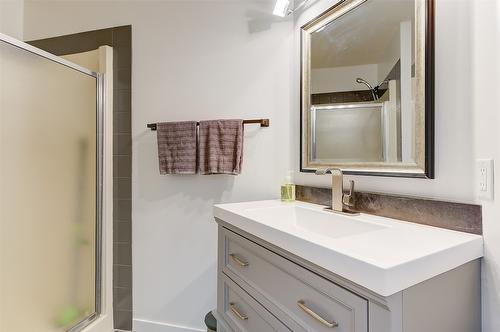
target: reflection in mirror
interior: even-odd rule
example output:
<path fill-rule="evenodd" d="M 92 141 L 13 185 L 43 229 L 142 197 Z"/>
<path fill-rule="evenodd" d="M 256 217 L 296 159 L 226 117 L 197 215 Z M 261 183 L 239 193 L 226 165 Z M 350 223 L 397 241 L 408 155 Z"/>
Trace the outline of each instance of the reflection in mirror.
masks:
<path fill-rule="evenodd" d="M 303 101 L 303 145 L 302 166 L 311 169 L 334 165 L 344 168 L 385 167 L 413 168 L 410 172 L 424 172 L 424 130 L 425 92 L 418 90 L 424 87 L 425 59 L 419 54 L 426 36 L 419 37 L 419 22 L 425 22 L 425 17 L 419 17 L 415 0 L 353 0 L 345 2 L 303 28 L 303 67 L 303 95 L 307 94 Z"/>
<path fill-rule="evenodd" d="M 327 160 L 335 158 L 336 161 L 345 162 L 384 161 L 383 136 L 381 129 L 382 118 L 381 113 L 382 103 L 353 103 L 349 104 L 341 104 L 329 105 L 325 107 L 313 107 L 311 116 L 313 144 L 312 147 L 312 160 Z"/>
<path fill-rule="evenodd" d="M 328 108 L 316 107 L 316 120 L 327 121 L 330 125 L 322 124 L 321 128 L 316 128 L 316 139 L 323 152 L 315 157 L 325 160 L 348 162 L 385 161 L 414 162 L 413 108 L 414 52 L 414 32 L 414 1 L 403 1 L 371 0 L 313 33 L 311 37 L 311 99 L 314 106 L 325 104 L 334 104 L 339 107 Z M 367 107 L 366 102 L 375 104 L 371 107 Z M 315 120 L 312 126 L 319 126 Z"/>

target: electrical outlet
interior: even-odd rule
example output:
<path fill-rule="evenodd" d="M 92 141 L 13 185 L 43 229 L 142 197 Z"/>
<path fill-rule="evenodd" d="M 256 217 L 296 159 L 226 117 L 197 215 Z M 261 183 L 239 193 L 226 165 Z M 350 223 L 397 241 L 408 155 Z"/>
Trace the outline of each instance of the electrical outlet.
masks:
<path fill-rule="evenodd" d="M 493 200 L 494 196 L 494 161 L 491 159 L 481 159 L 477 161 L 476 165 L 477 173 L 477 182 L 478 198 L 483 199 L 489 200 Z"/>

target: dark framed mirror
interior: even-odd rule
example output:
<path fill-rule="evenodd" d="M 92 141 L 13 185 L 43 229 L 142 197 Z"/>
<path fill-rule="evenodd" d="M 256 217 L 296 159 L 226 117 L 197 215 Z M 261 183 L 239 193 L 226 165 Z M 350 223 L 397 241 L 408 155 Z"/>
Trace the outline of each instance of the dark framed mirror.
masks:
<path fill-rule="evenodd" d="M 427 178 L 434 178 L 434 0 L 343 0 L 301 28 L 301 172 L 313 172 L 320 168 L 335 167 L 341 169 L 347 174 Z"/>

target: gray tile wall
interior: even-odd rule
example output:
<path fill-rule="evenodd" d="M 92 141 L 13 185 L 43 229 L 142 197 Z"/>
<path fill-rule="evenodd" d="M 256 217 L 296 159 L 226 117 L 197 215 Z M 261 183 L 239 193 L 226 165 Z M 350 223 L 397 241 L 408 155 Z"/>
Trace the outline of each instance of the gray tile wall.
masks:
<path fill-rule="evenodd" d="M 373 102 L 373 97 L 370 90 L 364 90 L 362 91 L 344 91 L 340 92 L 320 93 L 311 95 L 311 101 L 313 105 L 330 104 L 339 103 L 362 102 Z"/>
<path fill-rule="evenodd" d="M 131 26 L 122 26 L 120 27 L 98 30 L 40 40 L 31 41 L 28 43 L 57 55 L 61 55 L 77 53 L 94 50 L 103 45 L 113 46 L 114 60 L 114 86 L 113 90 L 114 96 L 113 114 L 114 118 L 114 145 L 113 149 L 114 167 L 113 172 L 114 186 L 113 190 L 114 204 L 114 237 L 113 241 L 114 251 L 114 258 L 113 269 L 114 275 L 113 286 L 114 308 L 114 320 L 116 329 L 127 330 L 132 330 L 132 260 L 131 243 L 132 239 L 131 216 L 131 71 Z"/>

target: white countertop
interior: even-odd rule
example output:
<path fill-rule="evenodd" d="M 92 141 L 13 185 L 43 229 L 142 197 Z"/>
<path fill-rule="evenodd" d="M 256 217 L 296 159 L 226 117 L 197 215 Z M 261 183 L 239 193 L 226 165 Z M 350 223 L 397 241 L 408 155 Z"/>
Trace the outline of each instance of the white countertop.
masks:
<path fill-rule="evenodd" d="M 483 256 L 483 240 L 482 236 L 428 226 L 382 217 L 364 214 L 357 216 L 345 216 L 324 211 L 323 206 L 301 202 L 288 203 L 277 200 L 260 201 L 214 205 L 214 216 L 232 225 L 353 282 L 383 296 L 389 296 L 407 288 Z"/>

